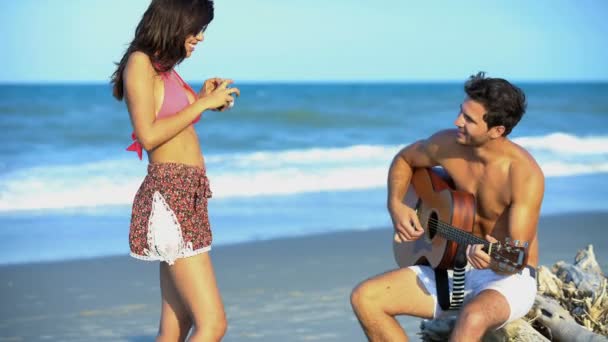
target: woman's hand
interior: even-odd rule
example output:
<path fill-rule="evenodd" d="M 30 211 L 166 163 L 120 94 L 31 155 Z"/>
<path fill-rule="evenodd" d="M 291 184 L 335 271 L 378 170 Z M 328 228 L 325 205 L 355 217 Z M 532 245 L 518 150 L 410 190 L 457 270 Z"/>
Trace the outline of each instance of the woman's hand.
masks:
<path fill-rule="evenodd" d="M 224 81 L 233 81 L 231 80 L 223 80 L 225 79 L 214 77 L 216 78 L 211 78 L 206 80 L 198 93 L 198 98 L 200 98 L 204 97 L 208 95 L 214 90 Z"/>
<path fill-rule="evenodd" d="M 229 83 L 230 85 L 234 81 L 226 79 L 222 81 L 219 85 L 215 86 L 211 91 L 199 99 L 206 101 L 207 108 L 211 109 L 220 110 L 222 111 L 228 108 L 229 103 L 234 101 L 233 95 L 240 96 L 240 91 L 237 87 L 228 88 Z M 205 85 L 209 81 L 213 82 L 212 79 L 205 81 Z M 205 86 L 204 85 L 202 91 L 204 91 Z"/>

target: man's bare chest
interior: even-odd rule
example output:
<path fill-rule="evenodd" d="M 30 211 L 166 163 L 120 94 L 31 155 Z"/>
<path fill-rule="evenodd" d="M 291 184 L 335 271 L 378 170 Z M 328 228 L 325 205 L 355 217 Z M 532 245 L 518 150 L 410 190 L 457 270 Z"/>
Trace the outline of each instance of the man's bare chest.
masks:
<path fill-rule="evenodd" d="M 454 165 L 446 165 L 445 169 L 451 177 L 457 190 L 464 191 L 474 195 L 476 203 L 476 224 L 488 225 L 493 227 L 500 218 L 505 215 L 509 208 L 511 201 L 511 190 L 508 179 L 508 170 L 498 167 L 488 167 L 463 163 L 454 163 Z M 489 227 L 484 227 L 483 231 L 491 228 Z"/>

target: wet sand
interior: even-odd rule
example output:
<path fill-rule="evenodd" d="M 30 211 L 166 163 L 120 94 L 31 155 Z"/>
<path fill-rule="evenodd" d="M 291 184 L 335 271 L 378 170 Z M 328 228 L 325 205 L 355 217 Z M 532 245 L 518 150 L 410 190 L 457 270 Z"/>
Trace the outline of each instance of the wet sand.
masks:
<path fill-rule="evenodd" d="M 350 308 L 349 297 L 351 289 L 361 280 L 395 267 L 391 249 L 392 229 L 386 228 L 357 232 L 353 231 L 215 247 L 211 252 L 228 317 L 229 329 L 224 341 L 366 341 Z M 117 256 L 83 260 L 0 266 L 0 341 L 34 341 L 43 340 L 80 341 L 154 341 L 160 311 L 160 297 L 158 281 L 158 264 L 139 261 L 126 256 Z M 571 263 L 577 250 L 593 243 L 597 258 L 605 273 L 608 267 L 608 240 L 605 233 L 608 220 L 608 212 L 542 217 L 539 229 L 541 264 L 550 266 L 560 259 Z M 415 342 L 420 320 L 413 318 L 399 318 Z"/>

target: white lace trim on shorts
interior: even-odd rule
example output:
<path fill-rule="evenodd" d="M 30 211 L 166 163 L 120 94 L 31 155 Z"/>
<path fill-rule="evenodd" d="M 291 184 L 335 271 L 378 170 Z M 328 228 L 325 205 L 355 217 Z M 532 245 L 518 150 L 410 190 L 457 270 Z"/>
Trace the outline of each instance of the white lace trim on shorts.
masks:
<path fill-rule="evenodd" d="M 155 260 L 164 261 L 170 265 L 174 264 L 176 259 L 193 256 L 210 250 L 212 246 L 208 246 L 194 250 L 191 241 L 185 242 L 183 238 L 181 226 L 174 213 L 158 190 L 153 195 L 152 207 L 148 222 L 147 237 L 147 242 L 148 248 L 144 250 L 144 256 L 131 252 L 131 256 L 138 259 L 151 261 Z"/>

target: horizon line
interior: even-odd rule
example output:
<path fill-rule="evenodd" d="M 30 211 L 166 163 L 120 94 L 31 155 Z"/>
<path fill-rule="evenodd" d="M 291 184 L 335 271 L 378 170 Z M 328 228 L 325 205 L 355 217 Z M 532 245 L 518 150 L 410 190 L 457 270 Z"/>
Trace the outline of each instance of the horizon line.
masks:
<path fill-rule="evenodd" d="M 395 79 L 381 80 L 383 79 L 353 80 L 254 80 L 248 79 L 240 81 L 235 80 L 235 84 L 243 84 L 247 85 L 254 84 L 286 84 L 290 85 L 323 84 L 455 84 L 465 83 L 466 79 L 460 80 L 453 80 L 449 79 L 443 80 L 425 80 L 421 79 L 417 80 L 409 80 L 405 79 L 401 80 Z M 23 85 L 91 85 L 111 85 L 110 81 L 96 80 L 26 80 L 14 81 L 0 80 L 0 86 Z M 608 83 L 608 79 L 513 79 L 509 82 L 515 83 L 538 84 L 570 84 L 583 83 L 592 84 L 601 84 Z M 198 83 L 203 83 L 205 80 L 194 80 L 186 80 L 187 82 Z"/>

